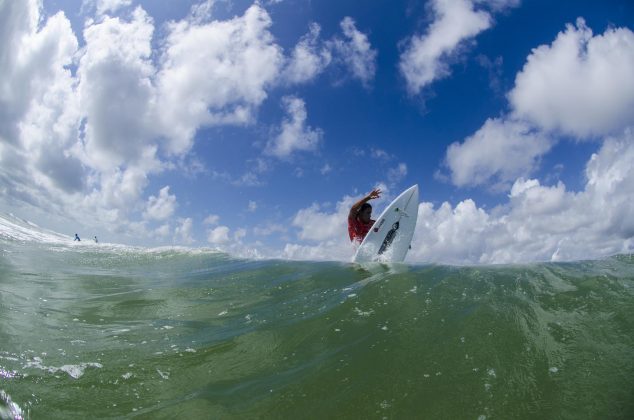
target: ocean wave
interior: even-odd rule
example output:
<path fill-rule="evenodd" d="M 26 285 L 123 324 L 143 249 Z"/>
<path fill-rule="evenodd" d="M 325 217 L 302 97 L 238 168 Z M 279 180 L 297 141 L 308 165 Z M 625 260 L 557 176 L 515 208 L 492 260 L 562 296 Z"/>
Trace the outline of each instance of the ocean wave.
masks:
<path fill-rule="evenodd" d="M 634 385 L 634 359 L 630 351 L 634 342 L 634 256 L 624 255 L 592 261 L 461 267 L 437 265 L 379 264 L 242 259 L 221 253 L 177 248 L 91 248 L 4 242 L 9 252 L 0 257 L 0 371 L 3 389 L 22 407 L 29 407 L 34 416 L 62 418 L 74 417 L 177 416 L 295 418 L 318 411 L 322 417 L 380 418 L 496 417 L 509 418 L 599 418 L 626 413 Z"/>
<path fill-rule="evenodd" d="M 0 214 L 0 240 L 9 243 L 15 243 L 28 244 L 42 247 L 52 252 L 61 252 L 70 251 L 80 253 L 88 253 L 117 254 L 123 256 L 138 256 L 145 255 L 149 257 L 173 257 L 214 255 L 218 256 L 222 255 L 233 258 L 258 260 L 278 258 L 278 256 L 264 253 L 260 250 L 247 247 L 232 248 L 230 251 L 216 247 L 192 247 L 177 245 L 169 245 L 150 247 L 104 242 L 95 243 L 93 240 L 75 241 L 73 237 L 49 230 L 9 213 L 10 214 Z"/>

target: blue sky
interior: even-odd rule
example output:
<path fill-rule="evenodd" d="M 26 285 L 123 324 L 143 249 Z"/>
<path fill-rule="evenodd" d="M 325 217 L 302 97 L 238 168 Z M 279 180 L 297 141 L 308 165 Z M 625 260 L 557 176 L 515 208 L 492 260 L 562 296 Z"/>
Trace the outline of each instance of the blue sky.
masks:
<path fill-rule="evenodd" d="M 631 203 L 634 160 L 634 4 L 629 1 L 523 1 L 517 0 L 347 1 L 270 0 L 257 2 L 239 1 L 33 0 L 0 4 L 0 26 L 7 42 L 0 48 L 0 69 L 4 75 L 0 97 L 0 208 L 62 232 L 129 244 L 216 247 L 236 254 L 308 259 L 349 259 L 353 252 L 347 240 L 345 220 L 350 204 L 378 185 L 385 190 L 385 197 L 375 203 L 376 212 L 403 189 L 417 182 L 422 190 L 419 223 L 409 258 L 413 262 L 493 263 L 591 258 L 634 250 L 634 209 Z"/>

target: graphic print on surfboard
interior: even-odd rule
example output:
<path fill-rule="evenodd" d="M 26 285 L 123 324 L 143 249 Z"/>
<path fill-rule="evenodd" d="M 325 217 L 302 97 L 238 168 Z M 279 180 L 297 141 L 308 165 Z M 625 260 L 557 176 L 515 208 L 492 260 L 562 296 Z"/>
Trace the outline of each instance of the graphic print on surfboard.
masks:
<path fill-rule="evenodd" d="M 389 205 L 377 219 L 372 228 L 368 233 L 359 247 L 353 259 L 354 262 L 378 261 L 383 262 L 399 262 L 403 261 L 410 246 L 417 220 L 418 206 L 418 186 L 414 185 L 403 192 Z"/>
<path fill-rule="evenodd" d="M 384 253 L 386 249 L 390 246 L 394 238 L 399 227 L 399 223 L 397 220 L 397 222 L 393 224 L 392 229 L 389 231 L 379 249 L 378 254 L 380 255 Z"/>

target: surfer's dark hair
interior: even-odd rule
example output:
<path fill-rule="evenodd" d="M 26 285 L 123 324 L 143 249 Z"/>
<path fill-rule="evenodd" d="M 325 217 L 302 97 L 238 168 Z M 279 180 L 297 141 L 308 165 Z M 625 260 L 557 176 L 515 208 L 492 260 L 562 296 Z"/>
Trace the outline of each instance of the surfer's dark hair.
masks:
<path fill-rule="evenodd" d="M 361 213 L 363 211 L 368 208 L 372 209 L 372 207 L 369 203 L 365 202 L 367 203 L 363 203 L 360 208 L 358 212 Z"/>

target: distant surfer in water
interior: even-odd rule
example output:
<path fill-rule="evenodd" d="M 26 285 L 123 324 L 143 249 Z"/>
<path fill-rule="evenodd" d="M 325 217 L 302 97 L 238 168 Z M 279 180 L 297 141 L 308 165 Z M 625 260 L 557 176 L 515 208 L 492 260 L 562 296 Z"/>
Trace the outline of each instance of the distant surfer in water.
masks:
<path fill-rule="evenodd" d="M 97 243 L 98 243 L 98 239 L 97 236 L 94 236 L 94 242 Z"/>
<path fill-rule="evenodd" d="M 357 202 L 351 207 L 348 218 L 348 228 L 350 240 L 359 244 L 361 243 L 373 225 L 375 221 L 371 219 L 372 211 L 372 206 L 367 202 L 370 200 L 375 199 L 380 197 L 381 191 L 380 189 L 375 189 L 366 196 Z"/>
<path fill-rule="evenodd" d="M 76 232 L 75 235 L 74 241 L 81 241 L 81 240 Z"/>

